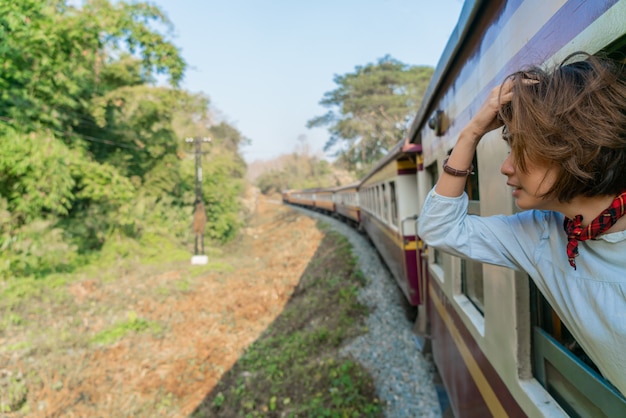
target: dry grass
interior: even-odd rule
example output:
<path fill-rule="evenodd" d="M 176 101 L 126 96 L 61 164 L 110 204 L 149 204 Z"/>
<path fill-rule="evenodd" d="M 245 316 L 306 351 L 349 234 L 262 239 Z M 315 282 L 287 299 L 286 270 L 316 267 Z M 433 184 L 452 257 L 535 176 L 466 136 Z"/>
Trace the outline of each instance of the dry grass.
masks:
<path fill-rule="evenodd" d="M 323 237 L 313 221 L 286 208 L 259 199 L 257 212 L 243 237 L 218 253 L 210 254 L 211 264 L 206 268 L 195 268 L 184 262 L 158 266 L 139 266 L 111 280 L 111 272 L 102 272 L 70 283 L 48 288 L 18 303 L 0 305 L 0 405 L 6 404 L 4 417 L 118 417 L 187 416 L 193 411 L 246 349 L 281 312 Z"/>

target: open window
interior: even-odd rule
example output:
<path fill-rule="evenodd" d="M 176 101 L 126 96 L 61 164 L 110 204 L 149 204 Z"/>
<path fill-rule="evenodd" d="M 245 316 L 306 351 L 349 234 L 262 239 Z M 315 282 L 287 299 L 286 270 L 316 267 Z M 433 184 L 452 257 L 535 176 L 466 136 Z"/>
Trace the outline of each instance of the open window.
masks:
<path fill-rule="evenodd" d="M 398 226 L 398 211 L 396 193 L 395 182 L 391 181 L 389 184 L 390 203 L 391 215 L 391 221 L 392 225 Z"/>
<path fill-rule="evenodd" d="M 461 290 L 480 312 L 484 314 L 483 268 L 482 263 L 466 259 L 461 259 Z M 465 190 L 469 198 L 468 213 L 476 215 L 480 214 L 479 176 L 476 153 L 472 163 L 474 167 L 474 174 L 467 177 Z"/>
<path fill-rule="evenodd" d="M 436 184 L 439 178 L 439 171 L 437 162 L 434 162 L 427 167 L 426 170 L 430 178 L 431 182 L 430 188 L 432 189 Z M 441 259 L 441 254 L 440 250 L 432 249 L 433 253 L 434 263 L 440 265 L 442 260 Z"/>
<path fill-rule="evenodd" d="M 626 397 L 605 379 L 592 361 L 586 354 L 529 277 L 530 287 L 531 305 L 533 373 L 536 378 L 571 417 L 626 417 Z M 626 64 L 626 37 L 622 37 L 605 48 L 604 52 L 611 58 Z"/>
<path fill-rule="evenodd" d="M 385 223 L 389 223 L 388 202 L 388 196 L 387 192 L 386 185 L 384 182 L 381 186 L 382 208 L 382 218 Z"/>
<path fill-rule="evenodd" d="M 547 301 L 541 294 L 530 278 L 531 318 L 533 326 L 532 339 L 533 375 L 571 417 L 626 417 L 626 398 L 602 376 L 595 365 L 574 338 Z"/>

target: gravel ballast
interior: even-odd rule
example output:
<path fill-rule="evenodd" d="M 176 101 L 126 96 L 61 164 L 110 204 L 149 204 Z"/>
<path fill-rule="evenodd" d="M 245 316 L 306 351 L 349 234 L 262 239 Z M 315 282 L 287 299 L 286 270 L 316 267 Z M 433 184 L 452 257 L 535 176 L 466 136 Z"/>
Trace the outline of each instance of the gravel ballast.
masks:
<path fill-rule="evenodd" d="M 429 355 L 425 356 L 419 351 L 412 328 L 413 324 L 407 319 L 402 302 L 404 296 L 390 273 L 367 238 L 348 225 L 333 218 L 313 211 L 296 207 L 300 211 L 313 218 L 321 220 L 328 224 L 331 229 L 346 237 L 351 244 L 353 253 L 358 260 L 358 267 L 368 280 L 368 284 L 361 290 L 359 297 L 361 302 L 371 308 L 371 313 L 366 322 L 368 332 L 358 337 L 342 348 L 342 354 L 351 356 L 370 371 L 381 400 L 385 401 L 385 416 L 391 418 L 442 417 L 434 383 L 436 372 L 435 367 Z"/>

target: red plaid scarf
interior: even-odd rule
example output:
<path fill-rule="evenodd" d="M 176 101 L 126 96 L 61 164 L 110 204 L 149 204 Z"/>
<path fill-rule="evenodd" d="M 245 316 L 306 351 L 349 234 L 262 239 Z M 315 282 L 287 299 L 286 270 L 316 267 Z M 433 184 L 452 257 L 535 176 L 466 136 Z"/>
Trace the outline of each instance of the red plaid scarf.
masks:
<path fill-rule="evenodd" d="M 564 223 L 564 228 L 568 238 L 567 251 L 568 259 L 571 266 L 576 269 L 575 259 L 578 255 L 578 241 L 584 241 L 590 239 L 594 239 L 599 235 L 611 228 L 617 221 L 621 217 L 626 213 L 626 192 L 624 192 L 616 197 L 610 206 L 606 209 L 587 226 L 584 229 L 581 225 L 583 219 L 582 215 L 578 215 L 573 219 L 565 218 Z"/>

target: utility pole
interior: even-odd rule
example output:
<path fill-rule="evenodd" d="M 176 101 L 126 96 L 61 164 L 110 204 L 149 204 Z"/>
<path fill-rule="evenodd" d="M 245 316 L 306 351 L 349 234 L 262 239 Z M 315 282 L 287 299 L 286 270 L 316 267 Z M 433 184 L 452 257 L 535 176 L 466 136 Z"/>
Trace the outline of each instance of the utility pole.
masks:
<path fill-rule="evenodd" d="M 204 233 L 206 222 L 206 213 L 202 193 L 202 154 L 207 153 L 202 151 L 202 143 L 212 141 L 207 137 L 203 138 L 199 137 L 187 138 L 184 140 L 189 143 L 193 142 L 194 146 L 195 164 L 196 168 L 194 209 L 193 222 L 193 231 L 195 236 L 194 249 L 194 254 L 191 260 L 191 264 L 198 265 L 208 263 L 208 257 L 204 253 Z"/>

